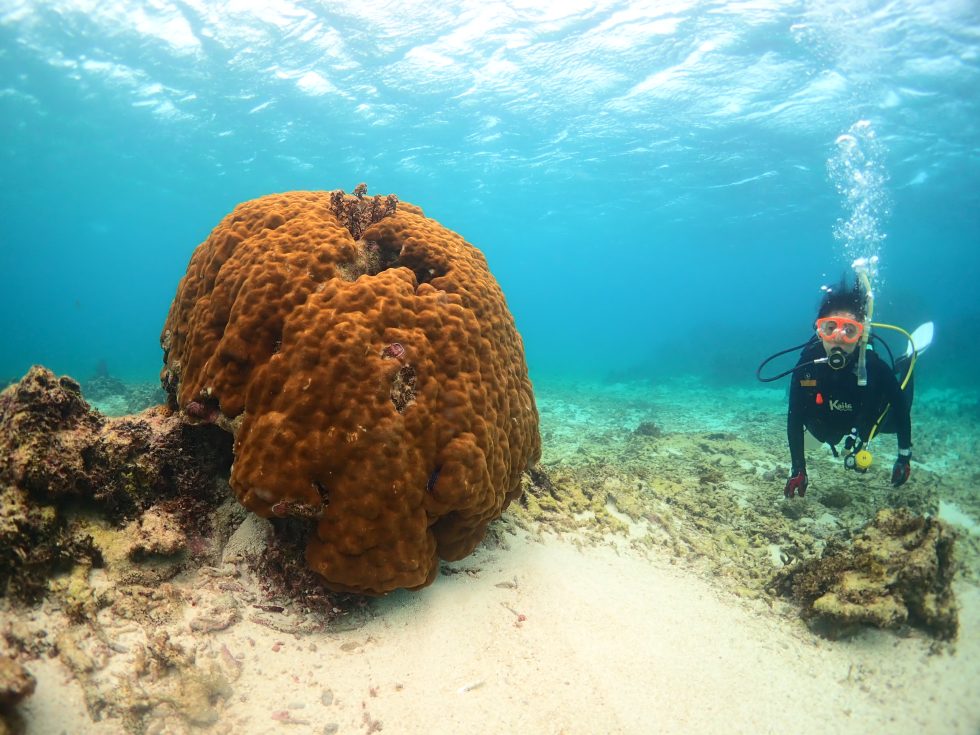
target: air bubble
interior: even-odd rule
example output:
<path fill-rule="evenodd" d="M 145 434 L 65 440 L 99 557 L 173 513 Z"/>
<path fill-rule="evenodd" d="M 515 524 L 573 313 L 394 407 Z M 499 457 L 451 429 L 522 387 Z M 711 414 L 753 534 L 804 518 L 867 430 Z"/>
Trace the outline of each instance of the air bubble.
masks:
<path fill-rule="evenodd" d="M 869 120 L 859 120 L 835 139 L 836 152 L 827 162 L 828 174 L 831 182 L 841 197 L 844 216 L 838 219 L 833 234 L 843 249 L 843 259 L 848 262 L 861 258 L 877 259 L 886 236 L 882 226 L 890 213 L 890 203 L 886 186 L 888 178 L 884 163 L 885 150 L 877 138 Z"/>

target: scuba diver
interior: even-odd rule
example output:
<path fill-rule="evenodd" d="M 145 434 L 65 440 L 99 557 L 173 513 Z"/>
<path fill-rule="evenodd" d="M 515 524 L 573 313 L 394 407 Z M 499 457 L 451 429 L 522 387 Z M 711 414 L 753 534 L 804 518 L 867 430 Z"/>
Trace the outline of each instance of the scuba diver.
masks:
<path fill-rule="evenodd" d="M 872 463 L 870 444 L 878 434 L 895 433 L 899 450 L 891 474 L 891 485 L 902 486 L 910 477 L 912 450 L 910 411 L 913 397 L 912 371 L 918 356 L 931 341 L 933 326 L 931 322 L 922 326 L 912 335 L 893 325 L 872 323 L 873 295 L 868 274 L 874 262 L 860 259 L 853 264 L 858 277 L 851 287 L 844 276 L 836 289 L 826 289 L 815 324 L 816 334 L 805 343 L 774 354 L 762 363 L 757 371 L 758 379 L 767 383 L 792 373 L 787 421 L 787 435 L 791 458 L 791 472 L 784 488 L 784 497 L 805 496 L 809 483 L 804 454 L 805 444 L 828 444 L 835 457 L 843 455 L 846 468 L 865 474 Z M 869 346 L 872 326 L 893 329 L 909 338 L 908 350 L 897 361 L 893 359 L 887 343 L 875 335 L 891 359 L 891 365 Z M 801 348 L 802 352 L 795 367 L 774 377 L 764 378 L 761 374 L 763 367 L 774 358 Z M 844 443 L 842 452 L 836 448 L 842 439 Z"/>

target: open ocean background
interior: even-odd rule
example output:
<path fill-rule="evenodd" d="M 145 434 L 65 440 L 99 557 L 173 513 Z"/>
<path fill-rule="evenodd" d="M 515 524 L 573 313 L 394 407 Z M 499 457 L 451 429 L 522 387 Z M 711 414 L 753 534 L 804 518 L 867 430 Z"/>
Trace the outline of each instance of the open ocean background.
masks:
<path fill-rule="evenodd" d="M 752 383 L 760 359 L 808 338 L 821 285 L 835 282 L 856 254 L 880 256 L 875 318 L 907 327 L 935 319 L 937 340 L 920 366 L 920 380 L 955 387 L 975 384 L 980 356 L 980 7 L 975 0 L 673 2 L 478 0 L 376 2 L 0 0 L 0 378 L 16 379 L 34 362 L 85 380 L 103 360 L 112 374 L 128 380 L 153 380 L 161 367 L 160 330 L 192 251 L 235 204 L 264 194 L 295 189 L 351 189 L 363 180 L 372 194 L 396 193 L 484 250 L 524 337 L 532 378 L 650 379 L 691 374 L 719 384 Z"/>
<path fill-rule="evenodd" d="M 980 735 L 980 176 L 980 0 L 0 0 L 0 391 L 37 363 L 78 380 L 92 408 L 123 421 L 49 420 L 50 395 L 1 394 L 0 460 L 0 719 L 29 734 L 113 735 L 124 732 L 317 733 L 677 732 Z M 421 521 L 461 548 L 441 509 L 479 492 L 478 504 L 450 514 L 477 520 L 512 488 L 484 488 L 530 439 L 523 425 L 498 434 L 502 419 L 527 420 L 523 405 L 486 396 L 487 418 L 471 421 L 459 392 L 436 397 L 451 430 L 466 423 L 474 433 L 413 436 L 414 414 L 354 430 L 329 411 L 278 413 L 264 425 L 280 429 L 267 448 L 241 442 L 242 416 L 218 418 L 203 407 L 142 411 L 162 401 L 160 332 L 193 251 L 238 203 L 276 192 L 354 188 L 412 203 L 484 252 L 523 336 L 540 422 L 541 456 L 472 556 L 439 565 L 432 589 L 375 599 L 329 595 L 303 570 L 301 544 L 319 538 L 306 557 L 314 572 L 406 570 L 425 562 Z M 877 258 L 875 320 L 909 329 L 934 320 L 935 340 L 916 366 L 911 480 L 891 486 L 896 437 L 875 437 L 870 471 L 852 473 L 828 446 L 807 449 L 808 494 L 787 500 L 787 380 L 756 381 L 760 361 L 810 339 L 821 294 L 860 258 Z M 415 373 L 403 365 L 380 401 L 415 401 Z M 439 489 L 467 475 L 431 502 L 391 467 Z M 337 426 L 360 446 L 325 458 Z M 230 495 L 276 517 L 274 526 L 230 502 Z M 28 606 L 9 593 L 32 585 L 44 599 Z M 792 351 L 765 367 L 769 377 L 796 364 Z M 899 355 L 905 339 L 875 329 Z M 239 475 L 224 477 L 233 450 Z"/>

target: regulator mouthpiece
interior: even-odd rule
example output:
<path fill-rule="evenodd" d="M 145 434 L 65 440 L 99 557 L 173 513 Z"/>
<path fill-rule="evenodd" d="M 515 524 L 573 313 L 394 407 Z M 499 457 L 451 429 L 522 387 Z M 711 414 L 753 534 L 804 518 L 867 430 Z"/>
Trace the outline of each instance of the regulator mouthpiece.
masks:
<path fill-rule="evenodd" d="M 827 362 L 832 369 L 837 370 L 844 368 L 847 362 L 847 356 L 841 348 L 833 348 L 828 355 Z"/>

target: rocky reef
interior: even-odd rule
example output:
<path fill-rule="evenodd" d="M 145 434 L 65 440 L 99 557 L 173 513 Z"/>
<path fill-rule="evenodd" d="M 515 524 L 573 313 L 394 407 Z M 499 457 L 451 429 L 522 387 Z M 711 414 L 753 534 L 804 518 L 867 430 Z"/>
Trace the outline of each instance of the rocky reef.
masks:
<path fill-rule="evenodd" d="M 0 622 L 0 733 L 20 731 L 22 725 L 15 706 L 35 690 L 30 661 L 58 654 L 72 670 L 79 659 L 75 637 L 92 637 L 98 611 L 128 599 L 131 608 L 148 610 L 157 586 L 181 572 L 191 561 L 213 555 L 210 539 L 215 535 L 214 511 L 229 497 L 226 479 L 232 451 L 226 434 L 212 426 L 191 426 L 162 405 L 125 418 L 109 419 L 88 405 L 77 382 L 35 365 L 21 380 L 0 392 Z M 74 625 L 58 638 L 28 634 L 21 620 L 42 601 L 65 616 Z M 109 583 L 97 591 L 91 583 L 91 573 L 97 569 Z M 87 662 L 78 671 L 94 671 Z"/>
<path fill-rule="evenodd" d="M 111 528 L 124 529 L 148 509 L 155 508 L 154 518 L 168 517 L 200 537 L 210 529 L 195 527 L 203 516 L 199 509 L 217 505 L 225 498 L 226 488 L 219 480 L 230 466 L 231 448 L 227 435 L 212 426 L 192 426 L 161 405 L 132 416 L 110 419 L 91 409 L 82 396 L 79 384 L 69 377 L 58 377 L 44 367 L 34 366 L 22 380 L 0 393 L 0 594 L 28 601 L 41 597 L 52 574 L 69 570 L 76 564 L 101 567 L 108 551 L 98 540 Z M 138 543 L 139 533 L 133 533 L 129 544 Z"/>
<path fill-rule="evenodd" d="M 916 515 L 904 509 L 882 509 L 870 523 L 849 542 L 835 540 L 820 558 L 804 561 L 782 574 L 779 585 L 802 605 L 804 616 L 816 627 L 835 636 L 847 633 L 864 625 L 893 629 L 908 625 L 922 629 L 939 640 L 955 640 L 958 629 L 957 605 L 951 584 L 954 575 L 953 552 L 955 535 L 948 525 L 938 519 Z"/>
<path fill-rule="evenodd" d="M 241 665 L 224 650 L 215 660 L 198 654 L 195 637 L 226 629 L 250 615 L 263 625 L 306 631 L 363 606 L 363 601 L 328 596 L 317 575 L 307 570 L 289 518 L 266 521 L 251 515 L 236 502 L 227 481 L 232 458 L 231 435 L 216 426 L 161 405 L 121 418 L 108 418 L 88 405 L 76 380 L 37 366 L 0 394 L 0 735 L 24 731 L 19 705 L 31 695 L 48 663 L 56 659 L 77 683 L 92 721 L 114 720 L 130 732 L 186 732 L 215 723 Z M 299 600 L 295 623 L 288 614 L 294 600 Z"/>

